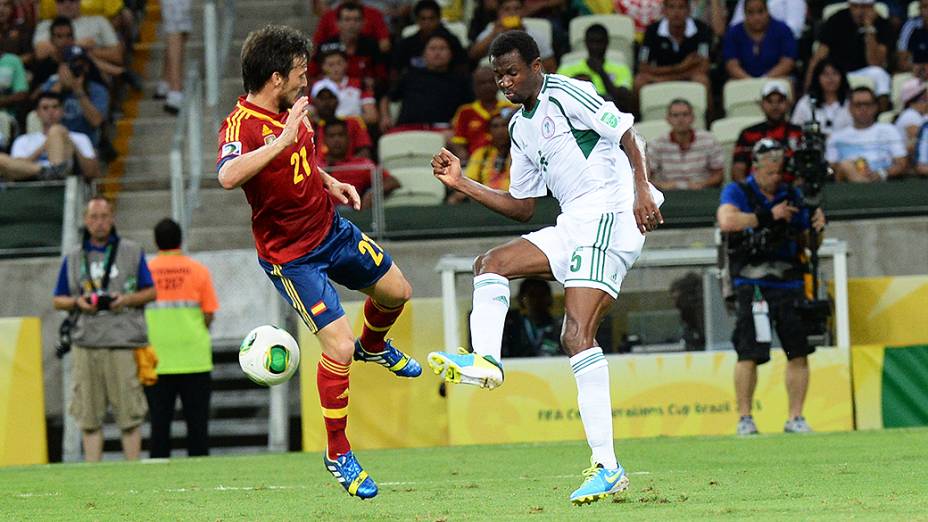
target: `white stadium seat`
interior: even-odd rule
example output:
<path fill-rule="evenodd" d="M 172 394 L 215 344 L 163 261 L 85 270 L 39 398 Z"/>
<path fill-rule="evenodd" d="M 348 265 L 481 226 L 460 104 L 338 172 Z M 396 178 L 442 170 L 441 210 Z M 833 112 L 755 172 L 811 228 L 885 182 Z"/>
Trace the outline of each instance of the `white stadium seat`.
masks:
<path fill-rule="evenodd" d="M 656 120 L 663 120 L 666 116 L 667 106 L 670 101 L 677 98 L 683 98 L 690 102 L 693 107 L 695 119 L 694 125 L 699 128 L 705 128 L 704 115 L 707 104 L 707 95 L 705 86 L 697 82 L 672 81 L 650 84 L 642 87 L 639 94 L 641 119 L 645 121 Z"/>

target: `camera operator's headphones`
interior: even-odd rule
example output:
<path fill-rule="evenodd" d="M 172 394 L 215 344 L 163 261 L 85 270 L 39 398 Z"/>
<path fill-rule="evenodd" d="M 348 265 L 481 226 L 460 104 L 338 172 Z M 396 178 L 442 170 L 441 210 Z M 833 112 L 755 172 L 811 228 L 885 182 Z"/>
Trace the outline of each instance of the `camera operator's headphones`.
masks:
<path fill-rule="evenodd" d="M 760 157 L 770 153 L 779 152 L 782 156 L 785 152 L 785 147 L 781 142 L 772 138 L 762 138 L 753 146 L 752 153 L 752 159 L 756 162 Z"/>

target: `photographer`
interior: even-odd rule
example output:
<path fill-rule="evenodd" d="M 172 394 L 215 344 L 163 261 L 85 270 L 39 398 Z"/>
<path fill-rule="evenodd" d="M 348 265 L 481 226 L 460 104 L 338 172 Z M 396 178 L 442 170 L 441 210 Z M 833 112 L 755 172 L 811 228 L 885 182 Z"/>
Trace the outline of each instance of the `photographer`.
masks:
<path fill-rule="evenodd" d="M 60 93 L 62 97 L 64 112 L 62 122 L 70 131 L 82 133 L 89 136 L 95 147 L 100 147 L 100 128 L 105 122 L 108 114 L 109 100 L 109 92 L 102 82 L 102 78 L 85 50 L 77 46 L 72 46 L 63 53 L 64 62 L 59 65 L 57 74 L 52 75 L 41 88 L 42 91 Z"/>
<path fill-rule="evenodd" d="M 717 219 L 721 231 L 728 234 L 728 263 L 736 300 L 737 321 L 732 340 L 738 355 L 735 373 L 735 389 L 740 419 L 736 430 L 739 435 L 756 434 L 757 430 L 751 411 L 757 376 L 757 366 L 770 360 L 771 321 L 781 341 L 788 360 L 785 379 L 789 404 L 789 417 L 783 430 L 789 432 L 806 432 L 811 431 L 802 414 L 809 376 L 806 356 L 815 350 L 808 342 L 797 305 L 804 301 L 804 276 L 806 268 L 803 258 L 810 227 L 820 232 L 825 226 L 824 212 L 819 208 L 812 212 L 807 208 L 802 208 L 802 193 L 782 181 L 785 151 L 782 144 L 775 139 L 763 138 L 753 147 L 753 172 L 745 182 L 732 182 L 723 189 Z"/>
<path fill-rule="evenodd" d="M 139 459 L 141 444 L 140 426 L 146 413 L 146 403 L 134 350 L 148 345 L 147 332 L 143 309 L 145 304 L 156 299 L 155 287 L 141 248 L 137 243 L 119 237 L 114 230 L 114 210 L 110 201 L 97 196 L 87 203 L 84 216 L 84 238 L 81 246 L 68 253 L 63 259 L 53 300 L 54 309 L 70 311 L 73 329 L 63 328 L 62 334 L 69 334 L 73 346 L 72 376 L 73 398 L 68 410 L 81 428 L 85 461 L 100 461 L 103 448 L 102 422 L 108 405 L 112 407 L 114 418 L 122 433 L 122 449 L 127 460 Z M 66 351 L 67 346 L 61 346 L 60 352 Z"/>

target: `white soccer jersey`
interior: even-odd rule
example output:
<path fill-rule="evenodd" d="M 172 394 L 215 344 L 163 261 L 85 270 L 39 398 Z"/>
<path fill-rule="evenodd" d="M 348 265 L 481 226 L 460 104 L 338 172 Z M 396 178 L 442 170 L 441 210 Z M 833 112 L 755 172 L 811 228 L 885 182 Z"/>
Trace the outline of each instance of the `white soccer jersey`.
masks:
<path fill-rule="evenodd" d="M 620 139 L 633 124 L 633 116 L 619 111 L 612 102 L 603 101 L 591 84 L 555 74 L 546 74 L 540 94 L 532 111 L 520 110 L 511 120 L 509 130 L 512 141 L 509 193 L 519 199 L 544 196 L 549 188 L 560 204 L 562 212 L 579 216 L 631 210 L 634 200 L 633 175 L 627 156 L 620 148 Z"/>

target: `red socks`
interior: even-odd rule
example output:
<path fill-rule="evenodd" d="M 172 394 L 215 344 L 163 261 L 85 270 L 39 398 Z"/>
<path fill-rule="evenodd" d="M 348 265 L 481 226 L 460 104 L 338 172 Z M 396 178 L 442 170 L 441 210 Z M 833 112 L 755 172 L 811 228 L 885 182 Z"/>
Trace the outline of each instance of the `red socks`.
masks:
<path fill-rule="evenodd" d="M 363 311 L 364 323 L 360 339 L 361 344 L 365 351 L 372 353 L 380 352 L 384 350 L 384 339 L 387 333 L 402 312 L 404 305 L 394 308 L 387 308 L 382 305 L 376 303 L 369 297 L 365 300 Z"/>
<path fill-rule="evenodd" d="M 328 458 L 334 460 L 338 456 L 346 453 L 351 449 L 345 433 L 347 421 L 347 414 L 350 364 L 343 365 L 322 354 L 317 370 L 317 382 L 323 416 L 327 432 Z"/>

